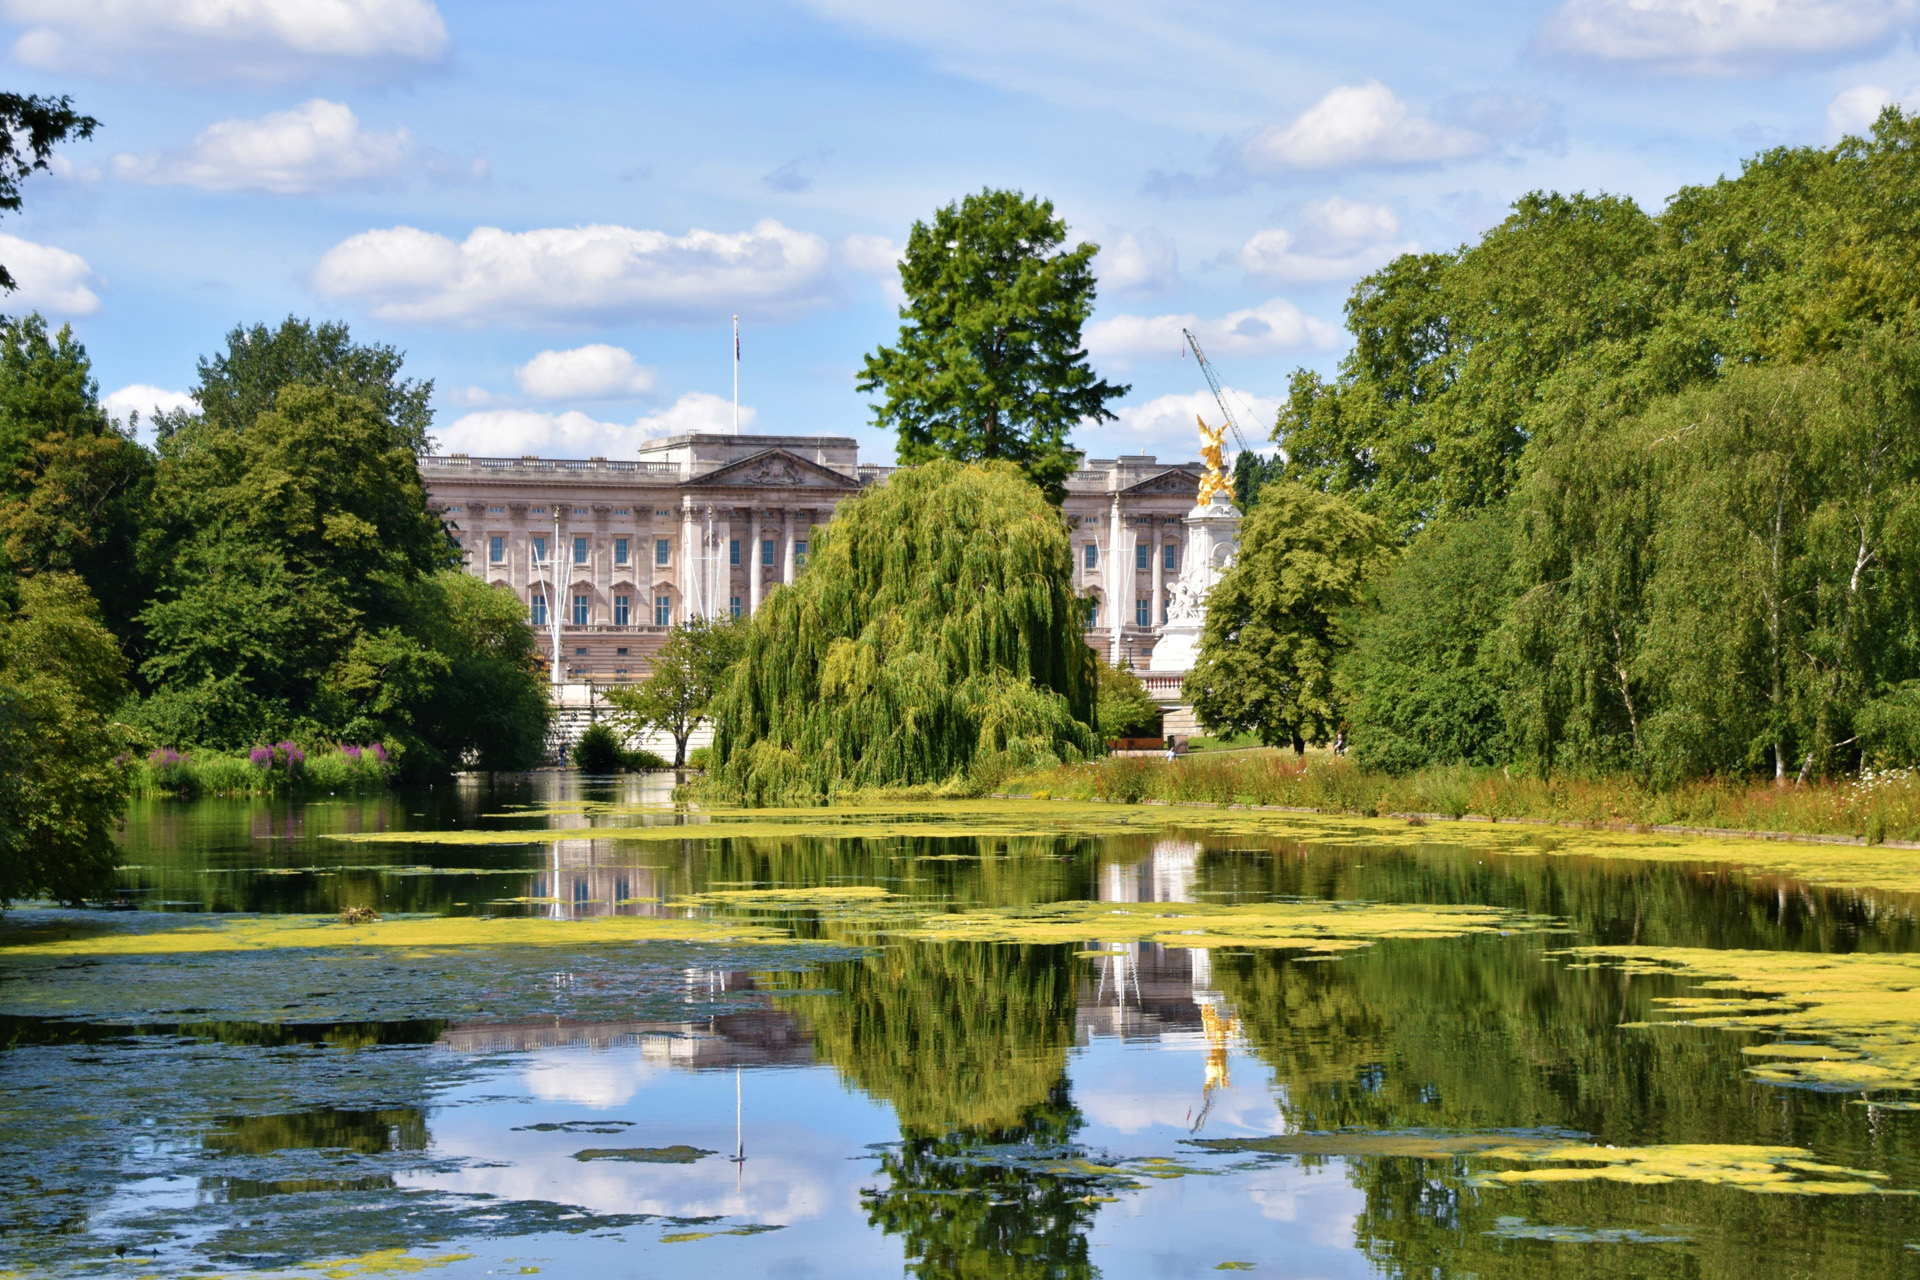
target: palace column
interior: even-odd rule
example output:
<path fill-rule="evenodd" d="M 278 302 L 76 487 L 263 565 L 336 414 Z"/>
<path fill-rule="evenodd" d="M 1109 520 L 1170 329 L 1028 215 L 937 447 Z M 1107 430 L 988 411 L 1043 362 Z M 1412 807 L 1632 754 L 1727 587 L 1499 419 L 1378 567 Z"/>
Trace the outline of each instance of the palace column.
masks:
<path fill-rule="evenodd" d="M 749 616 L 757 612 L 761 602 L 763 583 L 762 560 L 760 543 L 762 538 L 760 520 L 761 512 L 758 506 L 749 508 Z"/>
<path fill-rule="evenodd" d="M 682 498 L 682 527 L 679 551 L 678 582 L 681 599 L 680 621 L 691 621 L 697 614 L 698 570 L 695 551 L 697 540 L 693 499 L 689 496 Z"/>
<path fill-rule="evenodd" d="M 1132 549 L 1124 544 L 1126 531 L 1118 493 L 1111 500 L 1107 584 L 1110 643 L 1109 662 L 1117 666 L 1122 659 L 1123 630 L 1126 608 L 1130 606 L 1130 586 L 1134 573 Z"/>
<path fill-rule="evenodd" d="M 793 509 L 789 506 L 783 513 L 782 582 L 792 584 L 795 576 L 795 534 Z"/>
<path fill-rule="evenodd" d="M 1150 542 L 1150 564 L 1152 579 L 1152 592 L 1148 625 L 1157 632 L 1162 623 L 1164 605 L 1164 554 L 1162 549 L 1163 527 L 1162 517 L 1152 517 Z"/>

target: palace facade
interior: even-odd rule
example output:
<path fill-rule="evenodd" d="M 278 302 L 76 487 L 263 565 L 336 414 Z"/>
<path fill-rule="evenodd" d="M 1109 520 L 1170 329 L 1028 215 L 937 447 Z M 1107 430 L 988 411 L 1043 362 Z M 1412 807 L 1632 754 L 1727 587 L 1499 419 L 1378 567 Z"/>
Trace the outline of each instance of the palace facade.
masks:
<path fill-rule="evenodd" d="M 692 616 L 749 616 L 775 586 L 792 581 L 805 566 L 816 528 L 826 525 L 839 502 L 884 479 L 896 468 L 858 462 L 856 441 L 838 437 L 696 434 L 645 442 L 634 460 L 430 456 L 420 462 L 428 495 L 460 542 L 467 572 L 511 589 L 525 602 L 545 656 L 552 658 L 551 619 L 558 611 L 561 679 L 566 682 L 617 683 L 645 678 L 649 658 L 675 623 Z M 1202 472 L 1199 462 L 1161 463 L 1149 455 L 1086 460 L 1070 479 L 1063 512 L 1071 526 L 1076 586 L 1091 599 L 1086 641 L 1104 657 L 1143 669 L 1164 624 L 1169 593 L 1182 565 L 1184 517 L 1194 506 Z"/>

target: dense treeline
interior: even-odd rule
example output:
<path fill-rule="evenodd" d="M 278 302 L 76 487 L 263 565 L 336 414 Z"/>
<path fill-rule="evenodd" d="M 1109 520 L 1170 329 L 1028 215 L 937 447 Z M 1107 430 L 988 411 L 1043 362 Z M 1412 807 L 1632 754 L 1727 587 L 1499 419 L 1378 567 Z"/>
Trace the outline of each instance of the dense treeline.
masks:
<path fill-rule="evenodd" d="M 1358 284 L 1346 308 L 1355 346 L 1333 380 L 1300 371 L 1276 428 L 1290 481 L 1341 498 L 1385 523 L 1406 547 L 1336 627 L 1340 689 L 1359 760 L 1398 771 L 1451 762 L 1511 765 L 1538 772 L 1628 769 L 1656 782 L 1717 774 L 1803 778 L 1920 758 L 1920 246 L 1920 121 L 1889 108 L 1867 139 L 1763 153 L 1732 178 L 1679 192 L 1657 217 L 1616 196 L 1531 194 L 1478 243 L 1453 252 L 1405 256 Z"/>
<path fill-rule="evenodd" d="M 241 751 L 273 743 L 381 743 L 399 772 L 420 777 L 458 766 L 524 767 L 539 758 L 548 714 L 521 603 L 457 571 L 458 547 L 428 503 L 417 465 L 430 425 L 430 384 L 402 378 L 398 351 L 353 342 L 345 326 L 295 321 L 231 331 L 224 350 L 200 363 L 196 409 L 157 416 L 150 449 L 103 411 L 87 354 L 66 328 L 52 334 L 36 315 L 0 323 L 0 731 L 14 772 L 0 806 L 35 809 L 31 824 L 8 822 L 0 859 L 0 898 L 44 890 L 79 897 L 107 866 L 104 832 L 125 799 L 125 781 L 102 763 L 179 750 Z"/>

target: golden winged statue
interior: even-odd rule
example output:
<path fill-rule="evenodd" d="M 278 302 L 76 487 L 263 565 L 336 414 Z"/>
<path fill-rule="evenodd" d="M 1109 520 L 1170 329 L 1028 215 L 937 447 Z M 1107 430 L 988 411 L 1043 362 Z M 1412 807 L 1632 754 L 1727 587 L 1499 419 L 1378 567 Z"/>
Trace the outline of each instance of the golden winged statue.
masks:
<path fill-rule="evenodd" d="M 1200 452 L 1207 469 L 1199 488 L 1197 504 L 1206 506 L 1217 493 L 1231 495 L 1231 482 L 1225 471 L 1223 457 L 1223 442 L 1228 427 L 1224 422 L 1219 428 L 1210 428 L 1200 416 L 1195 416 L 1204 442 Z"/>

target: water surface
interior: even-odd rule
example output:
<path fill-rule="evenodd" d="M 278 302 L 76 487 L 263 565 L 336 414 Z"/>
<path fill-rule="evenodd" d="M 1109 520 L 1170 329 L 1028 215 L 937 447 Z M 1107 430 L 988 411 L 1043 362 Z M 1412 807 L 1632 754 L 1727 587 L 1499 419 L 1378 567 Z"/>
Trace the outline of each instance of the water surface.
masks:
<path fill-rule="evenodd" d="M 685 914 L 672 899 L 716 889 L 876 885 L 935 910 L 1068 901 L 1250 903 L 1281 899 L 1491 905 L 1535 923 L 1502 933 L 1383 942 L 1335 957 L 1257 950 L 900 941 L 869 919 L 802 907 L 780 916 L 803 942 L 774 948 L 673 943 L 522 949 L 335 949 L 198 955 L 0 958 L 0 1268 L 27 1274 L 446 1274 L 1130 1277 L 1243 1271 L 1271 1276 L 1890 1276 L 1920 1273 L 1920 1196 L 1753 1190 L 1703 1180 L 1497 1182 L 1473 1143 L 1799 1147 L 1812 1164 L 1859 1171 L 1886 1192 L 1920 1192 L 1920 1114 L 1902 1089 L 1845 1092 L 1765 1084 L 1749 1070 L 1755 1033 L 1659 1024 L 1657 1000 L 1689 991 L 1683 979 L 1566 957 L 1569 946 L 1611 944 L 1836 953 L 1916 951 L 1911 901 L 1819 890 L 1702 865 L 1493 855 L 1458 846 L 1335 848 L 1171 828 L 1153 836 L 736 838 L 690 823 L 683 839 L 641 844 L 594 837 L 595 802 L 668 801 L 661 784 L 545 774 L 366 799 L 136 805 L 127 824 L 126 927 L 163 927 L 203 913 L 330 913 L 358 904 L 393 914 Z M 525 844 L 351 843 L 340 833 L 474 829 L 524 830 Z M 91 927 L 103 914 L 27 909 L 0 925 Z"/>

